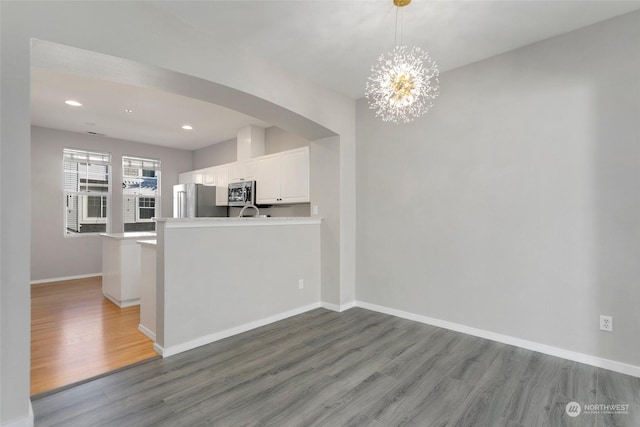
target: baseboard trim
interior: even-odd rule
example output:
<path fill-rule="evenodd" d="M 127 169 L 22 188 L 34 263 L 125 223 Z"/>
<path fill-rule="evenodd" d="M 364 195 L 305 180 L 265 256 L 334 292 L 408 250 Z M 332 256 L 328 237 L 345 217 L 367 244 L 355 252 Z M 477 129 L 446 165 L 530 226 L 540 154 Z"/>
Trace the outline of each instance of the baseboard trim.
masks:
<path fill-rule="evenodd" d="M 222 339 L 248 331 L 260 327 L 294 316 L 316 309 L 321 307 L 321 303 L 318 302 L 280 313 L 261 319 L 257 320 L 225 330 L 211 334 L 183 343 L 167 347 L 163 347 L 154 343 L 154 350 L 160 354 L 164 358 L 168 357 L 205 345 L 218 341 Z"/>
<path fill-rule="evenodd" d="M 625 363 L 568 350 L 502 334 L 425 316 L 365 302 L 361 301 L 356 301 L 355 305 L 362 308 L 438 327 L 506 344 L 581 363 L 629 375 L 636 377 L 640 377 L 640 366 L 630 365 Z"/>
<path fill-rule="evenodd" d="M 34 416 L 32 404 L 29 399 L 28 408 L 29 411 L 27 416 L 10 422 L 2 425 L 2 427 L 34 427 Z"/>
<path fill-rule="evenodd" d="M 334 303 L 322 302 L 320 303 L 320 307 L 333 311 L 338 312 L 342 312 L 354 307 L 355 307 L 355 301 L 353 302 L 341 305 L 333 304 Z"/>
<path fill-rule="evenodd" d="M 53 278 L 45 279 L 34 280 L 30 281 L 31 286 L 32 285 L 46 283 L 54 282 L 58 282 L 72 280 L 89 278 L 96 277 L 101 277 L 103 273 L 92 273 L 94 274 L 89 274 L 69 276 Z"/>
<path fill-rule="evenodd" d="M 341 311 L 345 311 L 349 309 L 353 308 L 357 306 L 357 301 L 352 301 L 341 305 Z"/>
<path fill-rule="evenodd" d="M 133 306 L 140 305 L 140 300 L 139 298 L 122 301 L 119 301 L 113 297 L 103 292 L 103 296 L 120 308 L 124 308 Z"/>
<path fill-rule="evenodd" d="M 155 343 L 156 339 L 156 335 L 149 329 L 143 325 L 141 324 L 138 325 L 138 330 L 144 335 L 150 339 Z"/>

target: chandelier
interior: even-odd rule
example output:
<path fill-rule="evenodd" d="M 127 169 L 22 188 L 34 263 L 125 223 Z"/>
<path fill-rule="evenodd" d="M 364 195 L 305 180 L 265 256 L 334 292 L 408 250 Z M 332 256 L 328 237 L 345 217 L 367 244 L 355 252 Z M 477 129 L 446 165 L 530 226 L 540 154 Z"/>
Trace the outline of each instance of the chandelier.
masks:
<path fill-rule="evenodd" d="M 433 105 L 433 101 L 439 94 L 439 72 L 435 61 L 424 51 L 418 47 L 408 47 L 402 44 L 402 32 L 401 43 L 397 45 L 398 13 L 399 8 L 409 4 L 412 0 L 393 0 L 394 5 L 398 8 L 396 12 L 396 45 L 393 50 L 381 55 L 371 69 L 371 73 L 366 83 L 365 96 L 369 102 L 369 108 L 375 111 L 375 115 L 383 120 L 398 123 L 408 123 L 427 112 Z"/>

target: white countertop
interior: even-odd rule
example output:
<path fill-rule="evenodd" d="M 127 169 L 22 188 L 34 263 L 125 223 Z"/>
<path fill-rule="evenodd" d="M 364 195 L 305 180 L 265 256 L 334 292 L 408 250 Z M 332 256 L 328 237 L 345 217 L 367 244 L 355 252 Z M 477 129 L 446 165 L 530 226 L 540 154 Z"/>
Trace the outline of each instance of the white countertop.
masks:
<path fill-rule="evenodd" d="M 241 217 L 199 217 L 197 218 L 155 218 L 155 222 L 165 223 L 167 228 L 182 228 L 205 227 L 249 226 L 272 226 L 295 225 L 320 225 L 323 218 L 319 217 Z"/>
<path fill-rule="evenodd" d="M 155 247 L 157 244 L 157 240 L 153 239 L 154 240 L 138 240 L 137 243 L 146 246 L 150 246 Z"/>
<path fill-rule="evenodd" d="M 123 233 L 100 233 L 100 236 L 122 240 L 136 239 L 155 238 L 157 234 L 154 232 L 127 232 Z"/>

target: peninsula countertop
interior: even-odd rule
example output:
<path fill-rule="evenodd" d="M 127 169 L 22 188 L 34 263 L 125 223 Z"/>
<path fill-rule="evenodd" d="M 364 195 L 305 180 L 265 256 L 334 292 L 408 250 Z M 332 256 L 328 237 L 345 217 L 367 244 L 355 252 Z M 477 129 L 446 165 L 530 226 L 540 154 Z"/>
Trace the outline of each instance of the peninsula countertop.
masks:
<path fill-rule="evenodd" d="M 156 232 L 126 232 L 124 233 L 100 233 L 100 236 L 107 237 L 120 240 L 127 240 L 132 239 L 141 240 L 152 239 L 156 237 Z"/>
<path fill-rule="evenodd" d="M 196 218 L 155 218 L 154 220 L 159 223 L 165 223 L 166 228 L 183 228 L 206 227 L 225 227 L 248 226 L 274 226 L 297 225 L 321 225 L 322 217 L 198 217 Z"/>

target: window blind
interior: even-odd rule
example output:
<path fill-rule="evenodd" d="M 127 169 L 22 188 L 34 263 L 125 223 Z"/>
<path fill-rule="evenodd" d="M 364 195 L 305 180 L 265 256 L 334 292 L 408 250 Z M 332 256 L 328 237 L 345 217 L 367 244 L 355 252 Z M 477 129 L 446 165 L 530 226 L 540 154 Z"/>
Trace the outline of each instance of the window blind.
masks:
<path fill-rule="evenodd" d="M 106 166 L 110 165 L 111 161 L 111 156 L 109 153 L 91 152 L 89 151 L 69 149 L 65 148 L 64 151 L 64 161 L 67 162 L 80 163 L 96 165 L 102 165 Z"/>
<path fill-rule="evenodd" d="M 123 167 L 133 168 L 138 169 L 150 170 L 161 171 L 161 162 L 158 160 L 150 159 L 146 159 L 131 157 L 123 157 Z"/>

